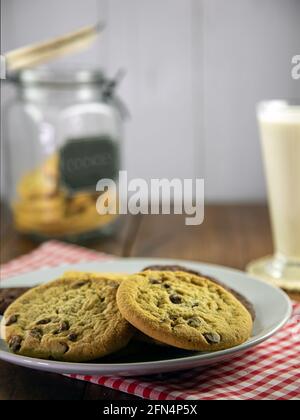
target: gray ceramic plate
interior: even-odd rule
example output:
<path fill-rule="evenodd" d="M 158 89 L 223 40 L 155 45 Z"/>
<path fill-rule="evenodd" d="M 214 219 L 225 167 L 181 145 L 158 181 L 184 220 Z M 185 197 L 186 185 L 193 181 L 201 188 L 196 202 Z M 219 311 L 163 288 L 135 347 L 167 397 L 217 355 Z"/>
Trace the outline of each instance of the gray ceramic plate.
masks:
<path fill-rule="evenodd" d="M 257 317 L 251 339 L 242 345 L 228 350 L 211 353 L 197 353 L 170 348 L 170 349 L 134 342 L 127 348 L 120 353 L 92 363 L 68 363 L 42 360 L 19 356 L 9 352 L 4 342 L 0 339 L 0 359 L 10 363 L 44 371 L 65 374 L 76 373 L 82 375 L 111 375 L 134 376 L 167 372 L 183 370 L 201 366 L 214 364 L 227 360 L 268 339 L 284 326 L 292 314 L 292 307 L 289 298 L 280 290 L 264 282 L 251 278 L 242 272 L 222 267 L 184 261 L 159 259 L 119 259 L 106 262 L 83 263 L 42 270 L 19 276 L 2 282 L 1 287 L 31 287 L 55 279 L 66 271 L 71 270 L 98 272 L 109 272 L 134 273 L 149 265 L 156 264 L 180 264 L 208 275 L 214 277 L 243 294 L 254 304 Z"/>

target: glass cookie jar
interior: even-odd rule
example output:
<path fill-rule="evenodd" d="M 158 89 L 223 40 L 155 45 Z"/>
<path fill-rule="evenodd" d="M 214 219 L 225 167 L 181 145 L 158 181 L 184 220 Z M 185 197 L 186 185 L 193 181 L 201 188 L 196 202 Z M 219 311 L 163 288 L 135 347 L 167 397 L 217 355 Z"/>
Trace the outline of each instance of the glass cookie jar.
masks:
<path fill-rule="evenodd" d="M 6 140 L 5 144 L 7 191 L 16 229 L 20 232 L 41 239 L 55 238 L 75 242 L 112 233 L 117 219 L 117 215 L 99 215 L 96 209 L 96 203 L 100 193 L 96 193 L 96 186 L 99 180 L 107 178 L 117 181 L 120 167 L 120 155 L 124 114 L 124 106 L 115 94 L 116 81 L 107 80 L 100 71 L 59 72 L 50 70 L 25 70 L 12 80 L 16 87 L 16 96 L 7 106 L 4 116 L 6 127 Z"/>

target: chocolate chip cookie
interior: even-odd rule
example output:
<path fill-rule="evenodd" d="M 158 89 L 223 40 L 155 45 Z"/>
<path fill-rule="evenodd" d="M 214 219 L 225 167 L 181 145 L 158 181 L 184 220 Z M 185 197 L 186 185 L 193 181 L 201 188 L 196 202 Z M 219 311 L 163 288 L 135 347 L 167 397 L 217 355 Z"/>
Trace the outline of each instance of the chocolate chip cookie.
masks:
<path fill-rule="evenodd" d="M 81 362 L 93 360 L 114 352 L 126 346 L 133 334 L 132 328 L 119 312 L 116 302 L 116 295 L 122 276 L 101 274 L 79 273 L 69 273 L 59 279 L 50 283 L 30 290 L 14 302 L 5 312 L 2 327 L 2 335 L 13 352 L 25 356 L 71 362 Z"/>
<path fill-rule="evenodd" d="M 6 309 L 19 297 L 29 290 L 29 288 L 0 288 L 0 315 L 3 315 Z"/>
<path fill-rule="evenodd" d="M 194 270 L 189 269 L 179 265 L 156 265 L 147 267 L 142 271 L 180 271 L 189 273 L 200 277 L 204 277 L 212 281 L 227 290 L 235 296 L 243 305 L 247 309 L 251 316 L 254 322 L 256 318 L 256 315 L 254 307 L 252 303 L 248 299 L 238 292 L 230 288 L 218 280 L 209 276 L 203 274 Z"/>
<path fill-rule="evenodd" d="M 128 277 L 122 281 L 117 293 L 117 302 L 122 315 L 134 326 L 145 334 L 161 342 L 183 349 L 208 352 L 226 349 L 242 344 L 250 338 L 253 326 L 251 316 L 244 306 L 230 293 L 220 286 L 210 280 L 189 273 L 165 271 L 149 271 Z"/>

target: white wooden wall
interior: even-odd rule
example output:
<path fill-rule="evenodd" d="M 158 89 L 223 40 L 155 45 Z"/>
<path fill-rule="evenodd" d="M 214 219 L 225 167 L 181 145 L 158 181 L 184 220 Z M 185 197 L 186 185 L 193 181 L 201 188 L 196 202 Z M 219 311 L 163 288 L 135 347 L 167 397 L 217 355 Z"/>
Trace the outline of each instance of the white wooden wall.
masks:
<path fill-rule="evenodd" d="M 264 199 L 265 189 L 254 110 L 256 101 L 266 98 L 300 96 L 300 81 L 293 81 L 291 77 L 291 57 L 300 52 L 300 0 L 13 0 L 1 0 L 2 18 L 1 30 L 3 51 L 58 34 L 101 19 L 107 20 L 108 26 L 102 38 L 90 51 L 66 60 L 69 64 L 76 65 L 103 66 L 111 76 L 120 68 L 127 69 L 127 75 L 120 89 L 120 93 L 130 108 L 132 119 L 126 124 L 125 165 L 131 177 L 185 177 L 206 176 L 206 199 L 210 201 L 254 201 Z M 8 93 L 4 92 L 3 101 Z"/>

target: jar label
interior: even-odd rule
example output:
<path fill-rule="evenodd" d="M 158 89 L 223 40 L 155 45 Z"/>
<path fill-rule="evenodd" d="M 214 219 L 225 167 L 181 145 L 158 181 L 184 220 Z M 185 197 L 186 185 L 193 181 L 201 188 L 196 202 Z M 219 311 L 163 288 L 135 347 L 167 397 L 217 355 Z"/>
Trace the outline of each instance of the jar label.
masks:
<path fill-rule="evenodd" d="M 60 151 L 60 182 L 63 188 L 67 189 L 71 194 L 80 191 L 95 191 L 98 181 L 105 178 L 112 179 L 116 179 L 118 175 L 119 165 L 119 151 L 117 143 L 109 136 L 92 137 L 69 139 Z"/>

